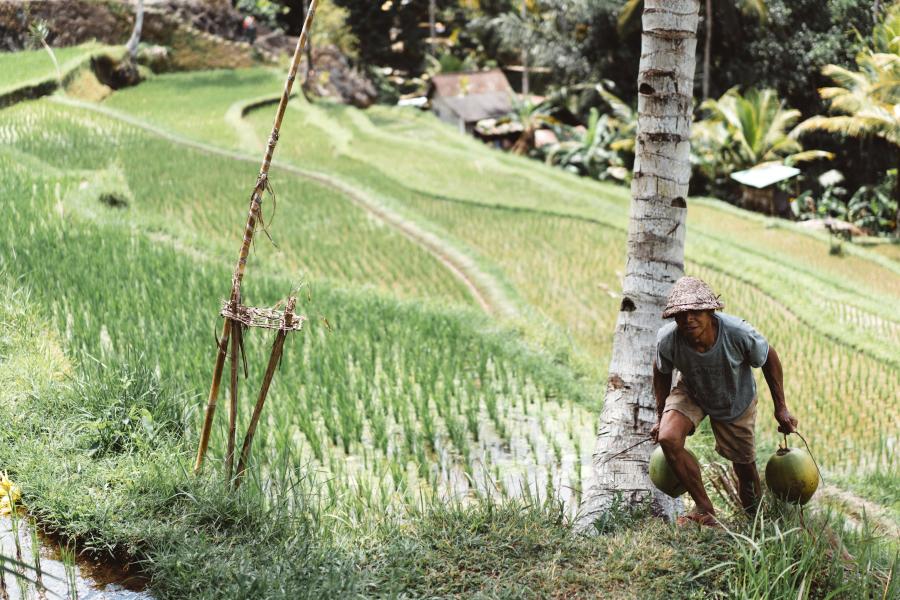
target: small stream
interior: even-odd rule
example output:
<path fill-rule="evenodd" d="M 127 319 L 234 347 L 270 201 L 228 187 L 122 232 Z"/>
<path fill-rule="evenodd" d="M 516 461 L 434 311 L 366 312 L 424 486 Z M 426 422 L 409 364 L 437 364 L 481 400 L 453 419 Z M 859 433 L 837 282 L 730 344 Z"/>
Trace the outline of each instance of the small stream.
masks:
<path fill-rule="evenodd" d="M 5 583 L 6 595 L 0 588 L 0 600 L 55 599 L 102 600 L 152 600 L 152 596 L 145 590 L 146 578 L 128 573 L 122 566 L 112 561 L 94 561 L 83 557 L 67 558 L 67 550 L 51 538 L 40 533 L 31 519 L 23 515 L 14 521 L 8 517 L 0 517 L 0 555 L 10 560 L 21 555 L 21 562 L 28 564 L 28 569 L 16 569 L 13 564 L 5 563 L 6 571 L 2 575 Z M 40 586 L 36 582 L 35 559 L 36 555 L 39 559 L 41 573 Z M 33 538 L 37 540 L 37 554 L 32 543 Z"/>

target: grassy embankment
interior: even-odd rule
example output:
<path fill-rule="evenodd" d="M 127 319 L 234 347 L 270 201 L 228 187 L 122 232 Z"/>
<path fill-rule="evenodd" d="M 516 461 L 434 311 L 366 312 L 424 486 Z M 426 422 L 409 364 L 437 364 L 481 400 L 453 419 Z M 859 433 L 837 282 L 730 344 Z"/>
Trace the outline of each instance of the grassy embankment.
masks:
<path fill-rule="evenodd" d="M 303 585 L 314 595 L 343 584 L 373 594 L 403 589 L 422 594 L 598 591 L 665 596 L 741 584 L 745 570 L 768 573 L 754 563 L 731 565 L 691 580 L 713 556 L 678 561 L 679 548 L 701 541 L 692 532 L 673 532 L 649 522 L 597 540 L 572 539 L 551 510 L 434 508 L 428 501 L 402 525 L 383 509 L 388 495 L 410 505 L 422 473 L 439 485 L 447 465 L 457 464 L 464 473 L 479 445 L 469 415 L 487 428 L 520 427 L 538 414 L 559 416 L 560 423 L 576 423 L 580 385 L 565 367 L 551 366 L 505 334 L 481 334 L 486 322 L 475 313 L 399 304 L 372 293 L 336 290 L 320 278 L 356 283 L 380 279 L 370 271 L 386 260 L 387 281 L 405 280 L 409 296 L 452 297 L 453 291 L 434 287 L 449 279 L 407 268 L 418 250 L 397 240 L 374 245 L 360 261 L 356 237 L 373 233 L 357 223 L 340 247 L 328 246 L 327 219 L 306 230 L 290 213 L 310 214 L 336 204 L 335 212 L 360 215 L 338 196 L 317 197 L 304 182 L 304 201 L 284 192 L 273 232 L 284 253 L 257 245 L 261 274 L 246 294 L 265 303 L 282 296 L 301 267 L 315 283 L 305 311 L 327 315 L 336 330 L 329 334 L 320 324 L 298 337 L 289 352 L 303 361 L 286 361 L 267 412 L 270 427 L 255 456 L 270 467 L 234 501 L 212 480 L 185 476 L 197 419 L 184 411 L 198 406 L 208 375 L 210 316 L 228 281 L 228 264 L 208 257 L 230 256 L 235 240 L 228 235 L 246 208 L 224 209 L 221 198 L 243 197 L 254 168 L 228 182 L 237 165 L 180 149 L 93 114 L 40 102 L 0 115 L 10 126 L 3 185 L 15 223 L 29 222 L 29 238 L 9 224 L 1 253 L 6 271 L 33 294 L 26 313 L 45 315 L 84 382 L 25 395 L 34 410 L 18 410 L 9 454 L 0 458 L 18 473 L 35 509 L 67 531 L 99 545 L 114 543 L 149 557 L 160 595 L 211 593 L 219 579 L 229 592 L 271 595 Z M 788 557 L 816 557 L 817 585 L 834 587 L 843 568 L 829 561 L 823 546 L 788 549 Z M 528 445 L 528 457 L 558 438 L 566 455 L 579 455 L 566 435 L 513 429 L 510 438 Z M 339 473 L 325 495 L 313 494 L 315 474 L 303 468 L 315 459 L 315 438 L 325 447 L 320 463 Z M 376 478 L 341 478 L 340 468 L 362 462 Z M 649 549 L 669 578 L 641 569 L 639 560 Z M 76 472 L 83 495 L 64 494 L 58 482 L 74 479 Z M 99 201 L 108 193 L 129 203 L 124 210 Z M 379 418 L 388 424 L 387 446 L 378 441 Z M 261 357 L 266 343 L 258 338 L 247 352 Z M 427 420 L 435 427 L 434 448 L 428 446 Z M 440 460 L 440 445 L 450 448 L 450 460 Z M 72 431 L 71 436 L 49 436 L 48 431 Z M 204 565 L 198 572 L 187 572 L 185 564 Z M 535 562 L 547 563 L 547 569 L 535 572 Z M 784 579 L 796 589 L 800 579 Z"/>
<path fill-rule="evenodd" d="M 107 55 L 117 60 L 125 53 L 122 47 L 111 47 L 93 43 L 74 47 L 60 48 L 52 50 L 60 69 L 57 70 L 45 49 L 23 51 L 14 53 L 0 52 L 0 108 L 17 102 L 50 94 L 60 86 L 69 87 L 76 92 L 87 92 L 87 87 L 102 87 L 90 71 L 90 62 L 92 57 Z"/>

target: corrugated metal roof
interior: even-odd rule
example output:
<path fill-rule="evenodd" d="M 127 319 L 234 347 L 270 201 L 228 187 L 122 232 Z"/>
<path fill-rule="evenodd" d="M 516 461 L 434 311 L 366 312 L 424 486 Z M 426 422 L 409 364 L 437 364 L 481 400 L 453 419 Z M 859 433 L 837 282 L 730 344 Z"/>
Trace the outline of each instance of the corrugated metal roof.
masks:
<path fill-rule="evenodd" d="M 801 173 L 799 169 L 779 164 L 766 164 L 749 169 L 732 173 L 730 177 L 741 184 L 760 189 L 767 187 L 780 181 L 788 179 Z"/>

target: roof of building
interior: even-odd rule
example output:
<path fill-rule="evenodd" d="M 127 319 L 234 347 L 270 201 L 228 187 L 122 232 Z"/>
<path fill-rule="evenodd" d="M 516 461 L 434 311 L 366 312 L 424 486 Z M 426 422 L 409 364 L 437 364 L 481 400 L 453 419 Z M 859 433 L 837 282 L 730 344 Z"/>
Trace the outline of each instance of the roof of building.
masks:
<path fill-rule="evenodd" d="M 512 104 L 509 96 L 502 93 L 489 93 L 458 97 L 441 97 L 432 99 L 432 104 L 444 104 L 461 119 L 467 123 L 473 123 L 488 118 L 494 118 L 508 114 L 512 109 Z"/>
<path fill-rule="evenodd" d="M 796 168 L 783 165 L 770 163 L 758 166 L 745 170 L 732 173 L 731 178 L 740 183 L 754 188 L 761 189 L 783 180 L 791 178 L 799 174 L 800 170 Z"/>
<path fill-rule="evenodd" d="M 514 93 L 504 73 L 499 68 L 486 71 L 439 74 L 432 76 L 429 86 L 428 97 L 459 97 L 484 94 L 499 93 L 510 95 Z"/>

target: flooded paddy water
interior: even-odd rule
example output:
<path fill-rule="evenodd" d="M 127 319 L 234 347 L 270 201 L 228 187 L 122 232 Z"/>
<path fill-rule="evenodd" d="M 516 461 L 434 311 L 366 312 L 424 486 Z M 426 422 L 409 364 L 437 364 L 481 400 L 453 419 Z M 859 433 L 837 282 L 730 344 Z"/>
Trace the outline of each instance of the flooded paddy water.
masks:
<path fill-rule="evenodd" d="M 152 596 L 145 589 L 147 582 L 146 578 L 129 572 L 125 566 L 114 561 L 98 561 L 79 556 L 52 538 L 40 532 L 33 520 L 24 515 L 13 518 L 9 516 L 0 517 L 0 574 L 4 585 L 0 585 L 0 600 L 51 600 L 55 599 L 102 600 L 152 600 Z"/>

